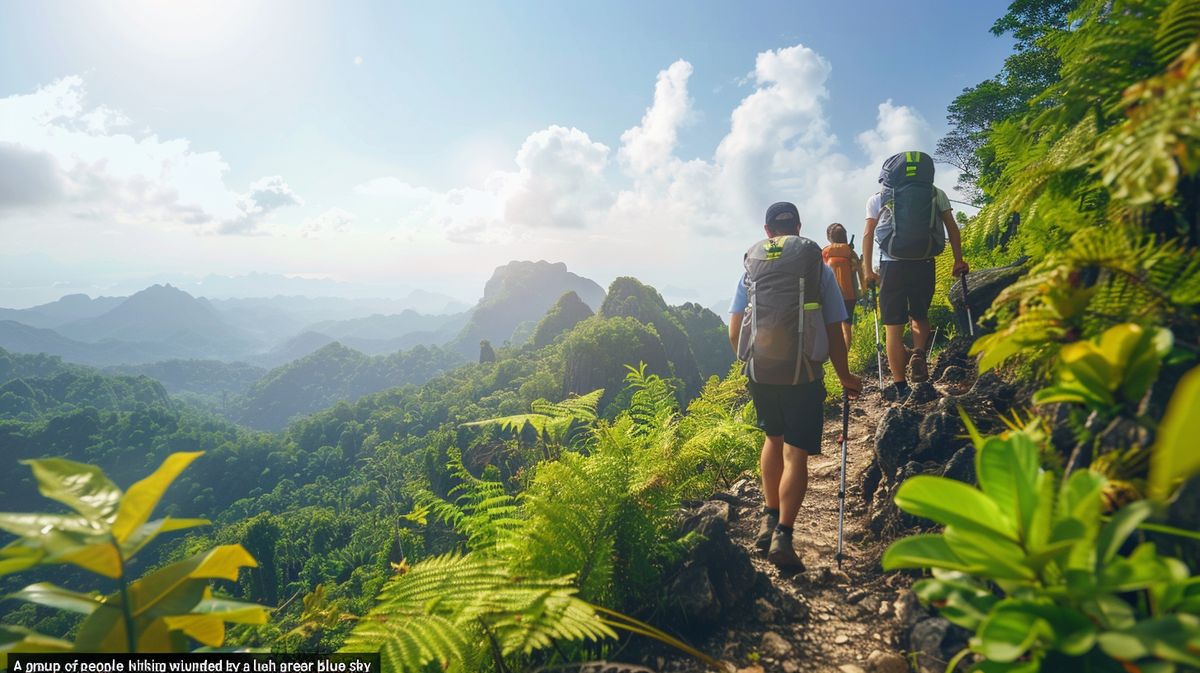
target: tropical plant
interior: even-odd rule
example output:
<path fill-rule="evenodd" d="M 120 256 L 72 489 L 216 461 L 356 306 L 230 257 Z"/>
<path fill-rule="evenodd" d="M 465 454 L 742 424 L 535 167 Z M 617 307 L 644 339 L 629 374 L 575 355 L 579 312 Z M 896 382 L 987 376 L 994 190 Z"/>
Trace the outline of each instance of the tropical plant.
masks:
<path fill-rule="evenodd" d="M 225 641 L 225 624 L 264 624 L 268 615 L 264 607 L 215 597 L 209 582 L 215 579 L 235 581 L 242 567 L 255 567 L 255 560 L 239 545 L 222 545 L 153 571 L 135 581 L 127 576 L 132 559 L 159 535 L 210 523 L 202 519 L 149 518 L 165 491 L 200 452 L 171 454 L 153 473 L 123 492 L 97 467 L 63 459 L 23 460 L 32 470 L 42 495 L 72 508 L 72 514 L 0 514 L 0 528 L 18 538 L 0 550 L 0 574 L 13 573 L 44 565 L 71 564 L 116 582 L 118 590 L 109 594 L 75 592 L 47 582 L 31 584 L 6 598 L 85 615 L 74 642 L 45 636 L 18 627 L 0 627 L 0 653 L 42 651 L 126 652 L 183 651 L 191 639 L 215 648 Z"/>
<path fill-rule="evenodd" d="M 1051 385 L 1035 393 L 1032 400 L 1037 404 L 1063 402 L 1079 404 L 1109 417 L 1123 411 L 1136 416 L 1137 407 L 1158 375 L 1162 360 L 1171 350 L 1173 334 L 1167 329 L 1144 329 L 1137 324 L 1125 323 L 1108 329 L 1096 339 L 1072 343 L 1061 349 L 1057 368 Z"/>
<path fill-rule="evenodd" d="M 1158 554 L 1152 542 L 1132 544 L 1131 537 L 1155 509 L 1150 500 L 1128 504 L 1105 522 L 1100 510 L 1104 478 L 1089 470 L 1076 471 L 1059 487 L 1053 474 L 1039 466 L 1044 438 L 1024 430 L 983 438 L 973 431 L 979 488 L 941 477 L 917 476 L 903 482 L 894 499 L 903 511 L 927 518 L 945 526 L 942 533 L 911 536 L 893 543 L 883 557 L 884 568 L 932 568 L 934 576 L 914 584 L 914 591 L 949 620 L 974 632 L 969 645 L 946 668 L 951 672 L 963 658 L 973 653 L 982 658 L 972 671 L 1175 671 L 1177 666 L 1200 667 L 1200 578 L 1192 577 L 1184 562 Z"/>

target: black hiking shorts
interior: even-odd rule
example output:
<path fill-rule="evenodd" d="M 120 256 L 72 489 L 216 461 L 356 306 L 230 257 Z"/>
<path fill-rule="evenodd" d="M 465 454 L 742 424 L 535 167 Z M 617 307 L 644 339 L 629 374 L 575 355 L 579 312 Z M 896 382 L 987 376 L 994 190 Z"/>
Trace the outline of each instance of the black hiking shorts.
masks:
<path fill-rule="evenodd" d="M 783 436 L 785 442 L 812 455 L 821 454 L 821 438 L 823 426 L 824 403 L 827 393 L 822 379 L 810 383 L 795 385 L 776 385 L 748 382 L 748 387 L 757 415 L 757 426 L 769 436 Z"/>
<path fill-rule="evenodd" d="M 879 307 L 881 320 L 884 325 L 902 325 L 908 323 L 910 319 L 926 319 L 935 289 L 935 259 L 910 261 L 882 261 L 880 271 Z"/>

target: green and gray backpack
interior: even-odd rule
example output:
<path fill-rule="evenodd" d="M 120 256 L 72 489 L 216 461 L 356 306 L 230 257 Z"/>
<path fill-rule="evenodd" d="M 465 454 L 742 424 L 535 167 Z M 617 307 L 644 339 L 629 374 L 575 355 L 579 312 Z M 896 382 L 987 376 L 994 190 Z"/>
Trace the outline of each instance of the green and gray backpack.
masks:
<path fill-rule="evenodd" d="M 937 191 L 933 183 L 934 163 L 930 155 L 917 151 L 897 153 L 885 161 L 879 179 L 882 184 L 880 216 L 875 231 L 875 239 L 883 251 L 894 260 L 922 260 L 936 257 L 946 246 L 945 230 L 937 204 Z"/>
<path fill-rule="evenodd" d="M 749 305 L 743 319 L 738 345 L 738 358 L 745 363 L 744 370 L 751 381 L 763 384 L 793 385 L 815 381 L 823 377 L 822 363 L 828 358 L 828 339 L 821 304 L 824 267 L 820 246 L 807 238 L 789 235 L 764 240 L 751 247 L 744 258 L 746 272 L 743 281 L 747 288 Z"/>

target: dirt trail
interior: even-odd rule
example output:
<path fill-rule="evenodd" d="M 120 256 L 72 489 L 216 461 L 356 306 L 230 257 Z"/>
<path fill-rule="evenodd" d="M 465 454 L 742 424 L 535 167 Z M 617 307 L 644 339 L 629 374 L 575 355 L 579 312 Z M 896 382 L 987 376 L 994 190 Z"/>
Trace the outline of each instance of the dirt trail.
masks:
<path fill-rule="evenodd" d="M 866 673 L 902 673 L 911 669 L 905 659 L 909 629 L 922 612 L 908 588 L 912 580 L 901 574 L 884 574 L 879 561 L 888 542 L 875 540 L 868 530 L 868 509 L 861 490 L 862 477 L 873 461 L 876 427 L 890 404 L 882 401 L 876 385 L 871 381 L 860 400 L 852 402 L 848 448 L 844 556 L 840 572 L 834 563 L 837 539 L 841 412 L 827 411 L 822 454 L 810 458 L 809 490 L 795 526 L 795 544 L 806 565 L 806 573 L 782 573 L 753 548 L 762 502 L 758 483 L 740 483 L 734 493 L 742 500 L 728 529 L 732 540 L 749 551 L 755 568 L 765 575 L 786 601 L 798 602 L 800 618 L 790 618 L 767 598 L 757 598 L 753 609 L 733 623 L 726 623 L 706 640 L 696 643 L 701 650 L 731 664 L 741 673 L 805 672 Z M 665 670 L 698 671 L 698 663 L 682 659 L 665 663 Z"/>

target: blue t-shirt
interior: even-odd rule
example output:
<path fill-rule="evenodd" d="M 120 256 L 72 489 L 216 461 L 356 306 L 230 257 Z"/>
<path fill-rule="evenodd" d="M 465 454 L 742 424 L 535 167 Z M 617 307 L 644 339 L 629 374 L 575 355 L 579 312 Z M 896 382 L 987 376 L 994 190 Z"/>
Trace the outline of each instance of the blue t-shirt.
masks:
<path fill-rule="evenodd" d="M 843 297 L 835 276 L 830 267 L 822 264 L 822 297 L 821 301 L 822 311 L 826 324 L 832 324 L 846 321 L 848 317 Z M 748 306 L 748 290 L 745 283 L 745 273 L 738 282 L 734 297 L 729 310 L 730 314 L 743 314 Z"/>

